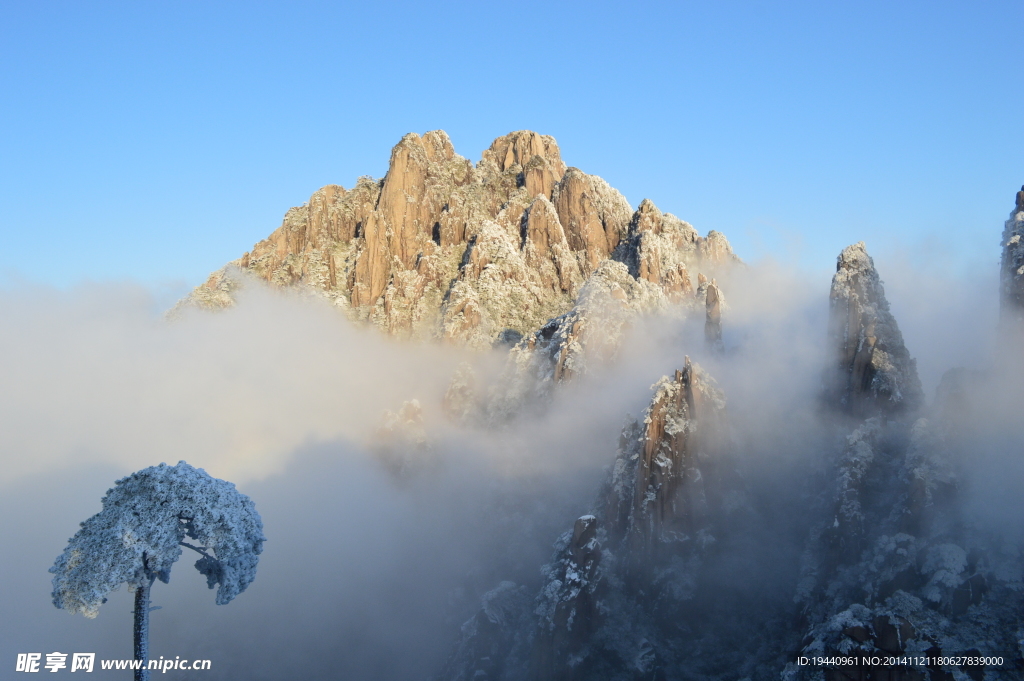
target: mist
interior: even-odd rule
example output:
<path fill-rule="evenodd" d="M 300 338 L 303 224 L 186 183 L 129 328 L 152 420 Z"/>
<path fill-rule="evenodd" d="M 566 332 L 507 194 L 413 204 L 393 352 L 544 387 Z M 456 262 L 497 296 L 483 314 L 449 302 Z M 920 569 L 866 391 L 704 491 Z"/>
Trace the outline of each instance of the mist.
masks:
<path fill-rule="evenodd" d="M 778 569 L 757 587 L 781 603 L 791 598 L 792 572 L 806 536 L 808 494 L 840 434 L 820 410 L 821 375 L 827 360 L 828 274 L 802 273 L 767 260 L 718 278 L 726 298 L 724 352 L 713 352 L 703 345 L 703 313 L 638 319 L 612 362 L 555 391 L 551 404 L 503 427 L 458 427 L 444 417 L 440 402 L 457 366 L 469 361 L 484 382 L 498 380 L 503 351 L 471 352 L 451 346 L 403 343 L 353 324 L 320 298 L 248 285 L 234 308 L 216 314 L 191 310 L 170 321 L 154 310 L 152 293 L 129 285 L 90 285 L 63 292 L 40 288 L 1 291 L 0 490 L 4 618 L 0 624 L 0 646 L 8 662 L 19 652 L 96 652 L 98 658 L 131 658 L 131 593 L 116 591 L 95 620 L 69 616 L 51 605 L 49 566 L 114 481 L 146 466 L 183 460 L 234 483 L 257 504 L 268 538 L 254 584 L 229 605 L 219 607 L 188 559 L 177 562 L 169 585 L 154 586 L 150 655 L 212 660 L 210 672 L 171 672 L 178 678 L 430 679 L 448 655 L 461 624 L 477 610 L 480 596 L 504 579 L 537 588 L 554 540 L 594 505 L 627 415 L 643 416 L 653 383 L 691 358 L 716 379 L 727 398 L 734 467 L 754 515 L 736 521 L 757 529 L 758 542 L 738 542 L 723 559 L 722 587 L 743 595 L 751 590 L 749 566 L 768 557 Z M 994 269 L 953 274 L 919 269 L 900 256 L 875 262 L 930 401 L 946 370 L 959 366 L 976 371 L 981 399 L 965 426 L 960 463 L 970 471 L 968 512 L 976 526 L 1014 540 L 1022 505 L 1024 427 L 1018 421 L 1022 379 L 1019 345 L 997 343 L 997 284 Z M 428 448 L 404 453 L 415 465 L 398 474 L 379 456 L 382 415 L 413 398 L 421 403 Z"/>

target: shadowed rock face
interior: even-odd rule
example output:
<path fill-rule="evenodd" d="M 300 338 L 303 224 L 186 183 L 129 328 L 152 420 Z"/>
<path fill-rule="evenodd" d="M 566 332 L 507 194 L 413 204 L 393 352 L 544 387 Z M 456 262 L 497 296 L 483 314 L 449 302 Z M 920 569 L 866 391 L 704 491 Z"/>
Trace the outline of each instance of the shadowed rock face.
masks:
<path fill-rule="evenodd" d="M 693 582 L 706 547 L 715 542 L 709 532 L 720 504 L 717 458 L 726 442 L 725 399 L 713 380 L 687 358 L 684 367 L 654 385 L 654 395 L 642 420 L 632 422 L 623 430 L 618 455 L 608 480 L 595 504 L 595 513 L 582 516 L 557 540 L 552 561 L 541 569 L 546 581 L 533 600 L 523 599 L 517 611 L 501 617 L 502 627 L 483 624 L 483 614 L 478 614 L 463 626 L 461 638 L 439 679 L 513 679 L 560 680 L 664 678 L 662 667 L 671 656 L 676 627 L 658 621 L 693 598 Z M 502 661 L 500 673 L 490 676 L 494 658 Z M 497 590 L 484 596 L 483 612 Z M 498 590 L 509 593 L 512 585 L 499 585 Z"/>
<path fill-rule="evenodd" d="M 978 442 L 961 436 L 971 421 L 971 402 L 986 388 L 983 374 L 953 369 L 943 378 L 930 418 L 909 419 L 872 417 L 855 427 L 829 468 L 831 480 L 821 486 L 813 525 L 803 557 L 796 599 L 807 626 L 802 636 L 800 655 L 886 655 L 928 650 L 935 656 L 987 646 L 987 650 L 1013 650 L 1014 640 L 1019 641 L 1020 566 L 1016 547 L 1008 561 L 965 517 L 964 491 L 969 487 L 969 467 Z M 935 668 L 927 677 L 924 669 L 902 669 L 897 676 L 885 664 L 865 664 L 845 675 L 833 670 L 825 672 L 826 680 L 893 678 L 961 678 Z M 812 670 L 790 663 L 782 677 L 793 681 L 819 678 Z M 983 678 L 1019 678 L 1018 672 L 990 673 Z"/>
<path fill-rule="evenodd" d="M 306 205 L 289 210 L 281 227 L 232 265 L 275 285 L 304 287 L 325 295 L 356 320 L 366 320 L 394 336 L 441 339 L 485 347 L 509 332 L 527 336 L 552 318 L 571 310 L 584 281 L 606 260 L 628 258 L 640 264 L 640 276 L 675 297 L 692 290 L 686 264 L 711 267 L 736 261 L 726 239 L 715 232 L 701 238 L 692 227 L 671 215 L 663 215 L 647 200 L 635 213 L 621 194 L 601 179 L 565 165 L 554 138 L 529 131 L 517 131 L 496 139 L 475 166 L 457 153 L 443 130 L 407 135 L 393 148 L 388 172 L 381 181 L 361 177 L 351 190 L 332 184 L 317 191 Z M 209 309 L 231 305 L 237 283 L 228 268 L 215 273 L 189 297 L 189 302 Z"/>
<path fill-rule="evenodd" d="M 905 346 L 902 335 L 890 310 L 881 281 L 863 242 L 845 248 L 839 256 L 830 294 L 830 319 L 829 338 L 837 356 L 836 365 L 829 379 L 830 402 L 845 411 L 856 414 L 913 410 L 923 405 L 923 394 L 915 363 Z"/>
<path fill-rule="evenodd" d="M 657 382 L 645 415 L 623 428 L 614 464 L 591 509 L 557 539 L 539 591 L 504 583 L 484 596 L 479 612 L 464 625 L 456 649 L 438 679 L 500 679 L 504 681 L 613 681 L 718 679 L 787 680 L 1017 678 L 1024 662 L 1020 549 L 1009 536 L 996 542 L 968 521 L 969 468 L 977 452 L 977 400 L 992 385 L 986 373 L 953 369 L 942 379 L 934 405 L 925 411 L 919 380 L 872 261 L 861 242 L 842 251 L 832 284 L 829 336 L 836 353 L 828 369 L 830 406 L 844 415 L 820 414 L 820 458 L 786 478 L 785 487 L 760 489 L 744 464 L 742 428 L 728 431 L 724 397 L 710 377 L 687 359 L 683 368 Z M 679 254 L 713 247 L 713 238 L 700 239 L 645 200 L 634 214 L 624 237 L 582 287 L 574 308 L 521 339 L 509 353 L 511 363 L 550 385 L 586 373 L 589 361 L 610 359 L 620 336 L 639 312 L 659 309 L 674 293 L 665 280 Z M 1012 656 L 1017 668 L 1002 675 L 968 668 L 897 669 L 881 664 L 825 670 L 795 663 L 797 656 L 957 654 L 980 652 Z M 722 295 L 716 283 L 699 271 L 688 305 L 705 313 L 706 340 L 714 347 L 721 342 Z M 561 241 L 546 204 L 536 199 L 536 224 L 527 219 L 522 238 L 541 250 Z M 474 388 L 473 377 L 459 374 L 446 397 L 447 408 L 460 416 Z M 1008 229 L 1019 229 L 1024 216 L 1024 190 Z M 528 401 L 513 398 L 510 412 Z M 499 612 L 492 603 L 516 603 Z"/>
<path fill-rule="evenodd" d="M 985 373 L 952 368 L 942 379 L 926 418 L 905 418 L 921 404 L 920 386 L 873 265 L 860 243 L 843 250 L 832 288 L 831 338 L 839 355 L 832 401 L 848 413 L 869 417 L 854 427 L 830 462 L 812 517 L 819 518 L 810 531 L 795 599 L 807 624 L 801 645 L 803 655 L 885 655 L 927 650 L 934 656 L 975 649 L 1012 650 L 1014 640 L 1019 644 L 1020 569 L 1015 547 L 1009 564 L 967 519 L 965 493 L 970 486 L 970 467 L 978 449 L 974 403 L 993 383 Z M 866 664 L 845 673 L 836 669 L 824 672 L 825 680 L 888 678 L 1019 678 L 1019 672 L 983 672 L 962 667 L 960 677 L 950 673 L 951 668 L 902 669 Z M 1024 198 L 1022 191 L 1005 232 L 1003 314 L 1014 314 L 1014 256 L 1014 230 L 1020 231 Z M 790 663 L 782 677 L 793 680 L 817 678 L 812 670 Z"/>
<path fill-rule="evenodd" d="M 1024 186 L 1017 194 L 1015 207 L 1005 225 L 1002 237 L 1003 247 L 1001 266 L 1001 313 L 1004 319 L 1019 323 L 1024 322 Z"/>

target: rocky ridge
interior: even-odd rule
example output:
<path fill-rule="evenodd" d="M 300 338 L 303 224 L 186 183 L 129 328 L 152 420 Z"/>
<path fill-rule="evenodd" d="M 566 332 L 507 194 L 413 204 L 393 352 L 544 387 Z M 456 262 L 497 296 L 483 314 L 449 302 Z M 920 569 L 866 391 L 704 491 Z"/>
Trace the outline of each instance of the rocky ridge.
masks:
<path fill-rule="evenodd" d="M 333 184 L 316 191 L 306 205 L 288 210 L 281 227 L 230 266 L 215 273 L 189 296 L 188 303 L 208 308 L 229 306 L 239 282 L 233 268 L 278 286 L 301 286 L 326 296 L 355 320 L 366 321 L 395 336 L 422 339 L 436 338 L 478 347 L 534 333 L 551 319 L 572 310 L 583 287 L 606 262 L 619 262 L 657 300 L 678 300 L 693 290 L 688 268 L 711 270 L 737 261 L 726 239 L 715 231 L 702 238 L 693 227 L 644 200 L 634 212 L 623 196 L 601 179 L 564 164 L 554 138 L 529 131 L 514 132 L 494 140 L 476 165 L 456 153 L 444 131 L 407 135 L 393 148 L 388 171 L 382 181 L 363 176 L 351 190 Z"/>
<path fill-rule="evenodd" d="M 1019 679 L 1024 663 L 1024 577 L 1020 547 L 1006 544 L 973 526 L 964 514 L 963 490 L 969 479 L 971 404 L 985 389 L 986 376 L 957 368 L 947 373 L 931 406 L 926 405 L 914 362 L 893 317 L 878 274 L 862 242 L 841 252 L 830 294 L 829 338 L 835 360 L 826 370 L 822 428 L 840 443 L 821 455 L 822 469 L 805 480 L 807 530 L 795 577 L 783 601 L 758 601 L 755 591 L 729 595 L 715 575 L 730 566 L 730 547 L 746 546 L 766 529 L 757 516 L 772 506 L 753 506 L 742 473 L 735 468 L 724 396 L 705 372 L 687 358 L 682 369 L 658 382 L 643 418 L 623 428 L 617 455 L 592 509 L 555 542 L 552 560 L 542 568 L 543 584 L 531 599 L 526 588 L 505 582 L 486 596 L 480 612 L 468 623 L 438 680 L 721 679 L 910 680 Z M 512 349 L 551 379 L 574 370 L 574 339 L 585 326 L 567 312 Z M 970 654 L 1008 656 L 1004 668 L 983 670 L 966 664 L 919 663 L 897 669 L 880 663 L 826 669 L 795 664 L 796 657 Z M 713 348 L 720 337 L 719 292 L 703 275 L 698 284 L 706 311 L 705 338 Z M 516 594 L 501 618 L 487 615 L 489 601 Z M 622 273 L 603 272 L 605 283 Z M 620 304 L 633 299 L 623 288 Z"/>

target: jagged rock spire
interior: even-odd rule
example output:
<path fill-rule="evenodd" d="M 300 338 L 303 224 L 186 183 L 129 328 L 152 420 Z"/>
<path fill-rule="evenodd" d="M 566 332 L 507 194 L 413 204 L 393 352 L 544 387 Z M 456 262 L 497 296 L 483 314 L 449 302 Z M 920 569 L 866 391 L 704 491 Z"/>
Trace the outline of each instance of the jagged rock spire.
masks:
<path fill-rule="evenodd" d="M 923 394 L 914 359 L 910 357 L 895 319 L 891 313 L 881 281 L 863 241 L 845 248 L 838 258 L 830 294 L 830 342 L 836 355 L 835 365 L 828 380 L 829 398 L 844 411 L 855 413 L 887 413 L 915 409 L 923 404 Z"/>
<path fill-rule="evenodd" d="M 706 316 L 705 323 L 705 340 L 708 346 L 716 351 L 723 348 L 722 333 L 722 313 L 723 297 L 720 289 L 717 284 L 716 280 L 712 279 L 706 290 L 705 301 Z"/>
<path fill-rule="evenodd" d="M 713 379 L 686 356 L 683 368 L 653 385 L 655 392 L 642 420 L 629 425 L 622 431 L 619 456 L 605 496 L 601 501 L 598 515 L 606 524 L 612 543 L 624 542 L 639 572 L 644 572 L 643 564 L 653 562 L 659 546 L 674 551 L 669 545 L 685 541 L 701 530 L 708 507 L 708 469 L 715 467 L 714 458 L 725 440 L 726 427 L 725 398 Z"/>
<path fill-rule="evenodd" d="M 1015 207 L 1005 225 L 1003 236 L 1003 249 L 1001 267 L 1001 313 L 1004 319 L 1024 321 L 1024 186 L 1016 196 Z"/>

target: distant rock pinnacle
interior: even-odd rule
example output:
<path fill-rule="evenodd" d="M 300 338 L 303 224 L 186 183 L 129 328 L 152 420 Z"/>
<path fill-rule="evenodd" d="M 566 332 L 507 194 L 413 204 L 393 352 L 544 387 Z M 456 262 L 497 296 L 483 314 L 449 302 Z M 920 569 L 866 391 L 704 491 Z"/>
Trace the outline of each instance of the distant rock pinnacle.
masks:
<path fill-rule="evenodd" d="M 1015 207 L 1005 225 L 1003 236 L 1003 250 L 1001 266 L 1001 312 L 1004 318 L 1024 322 L 1024 186 L 1017 194 Z"/>
<path fill-rule="evenodd" d="M 923 404 L 923 394 L 915 363 L 905 346 L 902 335 L 892 314 L 877 272 L 862 241 L 843 250 L 839 257 L 830 295 L 830 342 L 836 354 L 836 363 L 830 386 L 831 396 L 844 410 L 854 413 L 877 412 L 885 413 L 915 409 Z"/>
<path fill-rule="evenodd" d="M 722 307 L 723 297 L 716 281 L 712 280 L 706 289 L 705 304 L 706 308 L 705 337 L 707 345 L 714 349 L 721 349 L 723 345 L 722 336 Z"/>
<path fill-rule="evenodd" d="M 715 381 L 687 357 L 683 368 L 657 382 L 643 420 L 629 422 L 620 436 L 620 447 L 609 478 L 595 503 L 595 513 L 583 515 L 557 540 L 551 562 L 543 567 L 544 585 L 531 599 L 524 588 L 505 582 L 483 596 L 480 612 L 462 627 L 460 639 L 438 680 L 451 681 L 528 679 L 532 681 L 582 681 L 592 679 L 664 679 L 662 667 L 673 664 L 675 626 L 661 629 L 655 622 L 678 622 L 684 614 L 692 614 L 693 584 L 704 557 L 716 540 L 709 531 L 715 528 L 708 515 L 721 515 L 719 458 L 725 453 L 728 433 L 725 398 Z M 513 605 L 498 616 L 487 616 L 487 608 L 497 599 Z"/>

